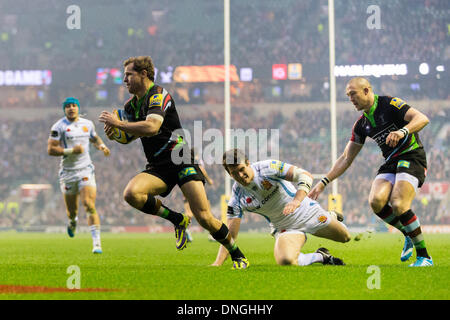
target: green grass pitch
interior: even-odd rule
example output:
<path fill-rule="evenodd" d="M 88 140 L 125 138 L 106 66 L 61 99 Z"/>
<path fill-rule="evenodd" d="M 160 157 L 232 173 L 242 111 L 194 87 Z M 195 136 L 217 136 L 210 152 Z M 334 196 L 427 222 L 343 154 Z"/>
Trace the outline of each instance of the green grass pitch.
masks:
<path fill-rule="evenodd" d="M 305 300 L 366 299 L 370 300 L 389 299 L 411 300 L 449 299 L 450 258 L 449 254 L 450 234 L 425 234 L 426 243 L 435 263 L 433 268 L 409 268 L 408 264 L 413 261 L 402 263 L 399 258 L 404 238 L 399 234 L 365 234 L 361 240 L 342 244 L 310 236 L 302 251 L 306 253 L 315 251 L 319 246 L 325 246 L 335 255 L 344 259 L 346 266 L 323 266 L 319 263 L 308 267 L 288 266 L 283 267 L 276 265 L 273 255 L 274 240 L 270 235 L 261 233 L 241 233 L 237 242 L 252 264 L 248 270 L 232 270 L 230 259 L 221 267 L 209 267 L 215 258 L 218 247 L 217 243 L 208 241 L 206 233 L 194 234 L 194 240 L 185 250 L 178 252 L 175 247 L 174 234 L 102 234 L 103 255 L 91 254 L 91 239 L 88 233 L 78 233 L 74 239 L 62 234 L 49 234 L 0 232 L 0 299 L 27 300 L 192 300 Z M 68 266 L 79 266 L 81 291 L 73 290 L 64 292 L 16 293 L 8 292 L 6 285 L 32 287 L 67 288 L 67 280 L 72 274 L 67 272 Z M 83 291 L 83 289 L 111 289 L 108 291 Z M 376 266 L 379 272 L 373 273 L 371 266 Z M 379 282 L 374 278 L 379 274 Z"/>

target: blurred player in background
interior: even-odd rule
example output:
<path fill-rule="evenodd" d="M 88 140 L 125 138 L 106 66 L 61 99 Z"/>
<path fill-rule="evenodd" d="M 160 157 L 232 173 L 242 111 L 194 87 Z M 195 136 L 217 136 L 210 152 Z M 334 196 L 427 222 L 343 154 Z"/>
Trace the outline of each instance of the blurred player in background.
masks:
<path fill-rule="evenodd" d="M 432 266 L 433 262 L 427 251 L 419 220 L 411 209 L 411 204 L 415 196 L 417 189 L 421 187 L 425 180 L 427 164 L 425 151 L 417 133 L 428 124 L 429 120 L 424 114 L 413 108 L 399 98 L 375 95 L 368 80 L 364 78 L 358 77 L 350 80 L 346 88 L 346 93 L 358 112 L 363 110 L 363 114 L 354 124 L 351 138 L 342 154 L 323 179 L 314 186 L 310 193 L 311 198 L 316 199 L 328 183 L 342 175 L 350 166 L 357 155 L 363 147 L 366 137 L 370 137 L 375 140 L 382 152 L 385 161 L 379 169 L 371 188 L 369 202 L 375 214 L 387 223 L 401 231 L 405 237 L 405 244 L 401 256 L 401 261 L 406 261 L 412 256 L 414 246 L 417 254 L 417 260 L 409 266 Z"/>
<path fill-rule="evenodd" d="M 205 168 L 204 162 L 200 156 L 196 153 L 194 149 L 192 149 L 192 151 L 194 158 L 195 163 L 197 163 L 199 168 L 204 176 L 207 183 L 212 186 L 214 183 L 212 179 L 209 176 Z M 189 216 L 190 220 L 191 219 L 193 218 L 193 214 L 191 209 L 190 208 L 189 203 L 185 197 L 184 199 L 184 210 L 185 214 Z M 193 237 L 189 229 L 186 229 L 186 234 L 188 243 L 193 241 Z M 208 199 L 208 204 L 211 211 L 211 207 L 210 202 Z"/>
<path fill-rule="evenodd" d="M 342 220 L 342 215 L 326 211 L 315 201 L 307 197 L 313 180 L 310 173 L 298 167 L 276 160 L 268 160 L 256 162 L 252 164 L 240 149 L 232 149 L 223 154 L 223 165 L 225 169 L 235 181 L 228 207 L 229 228 L 233 238 L 237 238 L 243 211 L 254 212 L 264 216 L 270 224 L 275 241 L 274 254 L 277 265 L 294 265 L 305 266 L 314 263 L 319 263 L 333 265 L 345 265 L 340 258 L 333 257 L 326 248 L 319 248 L 315 253 L 301 253 L 302 248 L 306 241 L 306 233 L 331 240 L 344 243 L 349 241 L 351 237 L 345 225 L 338 220 Z M 227 253 L 221 246 L 213 266 L 221 266 L 227 257 Z"/>
<path fill-rule="evenodd" d="M 140 137 L 148 163 L 145 170 L 137 175 L 129 182 L 124 191 L 124 198 L 133 207 L 147 214 L 159 216 L 172 222 L 175 226 L 176 246 L 179 251 L 186 247 L 187 240 L 186 229 L 190 222 L 190 218 L 185 214 L 176 212 L 163 205 L 155 196 L 167 196 L 176 185 L 180 187 L 196 219 L 201 226 L 210 232 L 213 238 L 225 246 L 232 256 L 234 269 L 244 269 L 248 267 L 249 263 L 232 238 L 226 225 L 212 215 L 208 202 L 204 186 L 205 179 L 198 165 L 194 163 L 190 149 L 185 147 L 186 143 L 182 136 L 175 134 L 174 130 L 181 130 L 181 125 L 173 98 L 164 88 L 154 83 L 155 72 L 152 59 L 148 56 L 128 58 L 124 63 L 124 82 L 133 97 L 125 103 L 124 110 L 128 115 L 129 121 L 121 121 L 111 113 L 104 110 L 98 119 L 105 124 L 105 134 L 112 139 L 115 127 L 133 136 Z M 172 158 L 173 149 L 176 152 L 189 150 L 189 163 L 175 164 Z"/>
<path fill-rule="evenodd" d="M 95 205 L 96 195 L 96 184 L 94 170 L 94 166 L 91 160 L 89 152 L 89 143 L 91 142 L 96 148 L 104 153 L 104 156 L 109 156 L 110 152 L 96 132 L 93 122 L 87 119 L 80 117 L 80 104 L 77 99 L 70 97 L 63 102 L 63 110 L 66 116 L 59 120 L 51 127 L 51 131 L 48 143 L 48 154 L 51 156 L 62 156 L 59 174 L 61 190 L 63 194 L 69 220 L 67 231 L 70 237 L 74 237 L 77 224 L 78 204 L 79 196 L 88 216 L 88 223 L 91 233 L 93 241 L 93 253 L 102 253 L 100 234 L 100 219 L 96 211 Z"/>

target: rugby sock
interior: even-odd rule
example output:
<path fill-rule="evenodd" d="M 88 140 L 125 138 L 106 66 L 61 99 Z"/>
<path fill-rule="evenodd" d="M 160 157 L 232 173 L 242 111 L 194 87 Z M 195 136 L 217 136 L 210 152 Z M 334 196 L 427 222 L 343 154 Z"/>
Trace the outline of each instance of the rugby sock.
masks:
<path fill-rule="evenodd" d="M 78 216 L 75 216 L 75 218 L 69 218 L 69 225 L 74 226 L 76 227 L 78 219 Z"/>
<path fill-rule="evenodd" d="M 149 194 L 146 202 L 141 209 L 142 212 L 153 215 L 157 215 L 165 219 L 171 221 L 175 226 L 181 223 L 184 217 L 181 213 L 176 212 L 170 209 L 163 205 L 160 200 L 155 198 L 153 195 Z"/>
<path fill-rule="evenodd" d="M 427 252 L 423 235 L 421 230 L 420 223 L 418 217 L 411 211 L 413 210 L 409 210 L 399 216 L 401 222 L 405 228 L 405 231 L 412 240 L 417 252 L 417 256 L 423 257 L 430 258 Z"/>
<path fill-rule="evenodd" d="M 78 220 L 78 216 L 73 217 L 75 218 L 69 218 L 69 221 L 72 222 L 76 223 Z"/>
<path fill-rule="evenodd" d="M 91 234 L 93 241 L 93 246 L 101 246 L 100 235 L 100 225 L 93 225 L 89 226 Z"/>
<path fill-rule="evenodd" d="M 407 233 L 405 232 L 405 228 L 401 222 L 399 217 L 394 214 L 392 208 L 389 204 L 386 204 L 380 212 L 375 214 L 385 222 L 390 225 L 396 228 L 400 231 L 407 237 Z"/>
<path fill-rule="evenodd" d="M 158 212 L 158 214 L 159 216 L 170 221 L 175 225 L 179 225 L 183 220 L 184 218 L 183 214 L 176 212 L 170 209 L 163 205 L 162 204 Z"/>
<path fill-rule="evenodd" d="M 244 254 L 241 252 L 237 245 L 234 241 L 229 231 L 228 227 L 224 224 L 222 224 L 221 228 L 216 232 L 215 233 L 211 233 L 211 236 L 217 241 L 223 245 L 229 252 L 231 256 L 232 260 L 234 260 L 237 258 L 245 258 Z"/>
<path fill-rule="evenodd" d="M 306 254 L 300 253 L 298 257 L 298 265 L 301 266 L 305 266 L 318 262 L 322 263 L 323 261 L 323 255 L 319 253 L 310 253 Z"/>

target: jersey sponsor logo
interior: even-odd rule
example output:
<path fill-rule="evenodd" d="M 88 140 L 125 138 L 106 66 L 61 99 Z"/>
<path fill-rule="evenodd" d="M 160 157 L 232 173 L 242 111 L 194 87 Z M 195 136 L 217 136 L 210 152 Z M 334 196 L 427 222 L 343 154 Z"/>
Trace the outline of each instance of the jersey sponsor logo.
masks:
<path fill-rule="evenodd" d="M 198 173 L 194 167 L 187 167 L 179 172 L 178 175 L 179 179 L 181 180 L 187 177 L 188 176 L 193 175 Z"/>
<path fill-rule="evenodd" d="M 58 137 L 59 133 L 58 135 L 58 131 L 51 131 L 51 137 Z"/>
<path fill-rule="evenodd" d="M 409 161 L 401 160 L 397 163 L 397 167 L 403 167 L 408 168 L 410 167 L 410 163 Z"/>
<path fill-rule="evenodd" d="M 280 174 L 283 170 L 284 166 L 285 163 L 277 160 L 273 160 L 275 161 L 271 161 L 270 168 L 271 168 L 280 172 Z"/>
<path fill-rule="evenodd" d="M 318 217 L 318 221 L 321 223 L 325 223 L 327 221 L 327 217 L 325 215 L 321 215 Z"/>
<path fill-rule="evenodd" d="M 247 206 L 248 209 L 256 210 L 259 209 L 275 195 L 279 189 L 279 186 L 276 186 L 272 192 L 259 202 L 258 199 L 252 199 L 249 197 L 244 198 L 246 199 L 241 199 L 241 204 L 245 205 L 249 205 L 251 202 L 254 206 L 253 207 Z M 250 203 L 249 201 L 250 198 Z"/>
<path fill-rule="evenodd" d="M 395 124 L 391 124 L 391 125 L 381 131 L 372 137 L 373 140 L 380 146 L 384 144 L 385 144 L 387 136 L 390 134 L 388 133 L 398 130 Z"/>
<path fill-rule="evenodd" d="M 88 132 L 89 131 L 87 127 L 85 126 L 83 126 L 82 129 L 84 132 Z"/>
<path fill-rule="evenodd" d="M 150 99 L 149 105 L 151 106 L 149 107 L 161 107 L 162 105 L 163 98 L 162 94 L 154 94 Z"/>
<path fill-rule="evenodd" d="M 68 127 L 66 131 L 69 132 L 72 130 L 69 128 Z"/>
<path fill-rule="evenodd" d="M 395 97 L 391 100 L 390 104 L 394 106 L 399 109 L 400 109 L 406 104 L 402 99 Z"/>
<path fill-rule="evenodd" d="M 263 187 L 265 190 L 269 190 L 272 186 L 272 184 L 267 180 L 263 180 L 261 183 Z"/>

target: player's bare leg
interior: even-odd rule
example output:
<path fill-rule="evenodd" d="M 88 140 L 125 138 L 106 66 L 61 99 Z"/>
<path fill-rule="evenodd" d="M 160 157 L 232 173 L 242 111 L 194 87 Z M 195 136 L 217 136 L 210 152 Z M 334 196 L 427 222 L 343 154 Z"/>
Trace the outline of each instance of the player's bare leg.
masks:
<path fill-rule="evenodd" d="M 188 202 L 193 214 L 197 220 L 200 225 L 211 233 L 217 232 L 221 228 L 222 222 L 215 218 L 210 211 L 205 189 L 203 183 L 200 181 L 189 181 L 181 186 L 181 189 Z"/>
<path fill-rule="evenodd" d="M 185 198 L 184 200 L 184 212 L 192 221 L 193 215 L 192 210 L 190 208 L 189 204 Z M 188 243 L 193 241 L 193 238 L 189 229 L 186 229 L 186 234 Z"/>
<path fill-rule="evenodd" d="M 404 245 L 400 257 L 401 261 L 407 261 L 411 256 L 413 252 L 413 242 L 407 234 L 404 227 L 399 218 L 395 213 L 393 209 L 392 202 L 393 186 L 395 182 L 395 174 L 381 174 L 373 181 L 369 198 L 369 203 L 376 215 L 386 223 L 398 229 L 405 237 Z M 399 206 L 398 200 L 395 206 Z"/>
<path fill-rule="evenodd" d="M 64 200 L 66 208 L 66 212 L 69 220 L 67 231 L 70 237 L 74 237 L 77 224 L 78 206 L 78 194 L 64 194 Z"/>
<path fill-rule="evenodd" d="M 213 238 L 224 246 L 229 252 L 233 261 L 233 267 L 236 269 L 244 269 L 248 267 L 249 263 L 234 241 L 226 225 L 215 217 L 211 212 L 205 189 L 203 183 L 200 181 L 189 181 L 181 186 L 182 191 L 189 204 L 194 216 L 199 224 L 205 229 L 209 231 Z"/>
<path fill-rule="evenodd" d="M 402 181 L 398 181 L 394 184 L 390 198 L 390 202 L 393 209 L 394 215 L 399 216 L 407 210 L 411 209 L 411 205 L 414 198 L 416 194 L 413 186 L 409 182 L 400 180 Z"/>
<path fill-rule="evenodd" d="M 330 265 L 344 265 L 344 262 L 340 259 L 332 256 L 326 248 L 319 248 L 316 252 L 310 253 L 302 253 L 301 250 L 306 241 L 306 237 L 304 233 L 299 232 L 292 233 L 286 232 L 288 233 L 283 233 L 277 236 L 274 249 L 274 256 L 278 265 L 293 265 L 306 266 L 315 263 L 320 263 Z"/>
<path fill-rule="evenodd" d="M 299 256 L 301 254 L 301 250 L 303 246 L 306 241 L 306 236 L 302 233 L 288 233 L 279 235 L 276 239 L 274 247 L 274 254 L 275 260 L 278 265 L 297 265 Z"/>
<path fill-rule="evenodd" d="M 392 186 L 391 182 L 383 179 L 375 179 L 372 184 L 368 200 L 372 210 L 376 213 L 380 212 L 385 206 L 388 202 L 392 191 Z"/>
<path fill-rule="evenodd" d="M 175 226 L 176 244 L 177 249 L 180 250 L 185 249 L 187 241 L 185 231 L 190 222 L 190 218 L 183 214 L 174 211 L 163 205 L 160 200 L 154 197 L 163 193 L 168 189 L 166 183 L 158 177 L 147 173 L 140 173 L 129 182 L 124 191 L 124 199 L 133 207 L 145 213 L 159 216 L 172 222 Z"/>
<path fill-rule="evenodd" d="M 167 186 L 164 181 L 157 177 L 146 173 L 140 173 L 132 178 L 127 185 L 124 191 L 123 195 L 126 202 L 136 209 L 141 210 L 145 204 L 148 199 L 148 194 L 155 196 L 161 194 L 167 190 Z"/>
<path fill-rule="evenodd" d="M 81 189 L 80 194 L 81 202 L 88 216 L 88 223 L 93 241 L 93 253 L 102 253 L 101 243 L 100 236 L 100 219 L 95 207 L 96 193 L 96 187 L 92 186 L 86 186 Z"/>
<path fill-rule="evenodd" d="M 348 230 L 344 224 L 340 222 L 333 218 L 330 223 L 326 227 L 321 229 L 317 231 L 313 234 L 315 236 L 324 238 L 335 241 L 344 243 L 349 241 L 351 240 L 351 236 Z"/>

